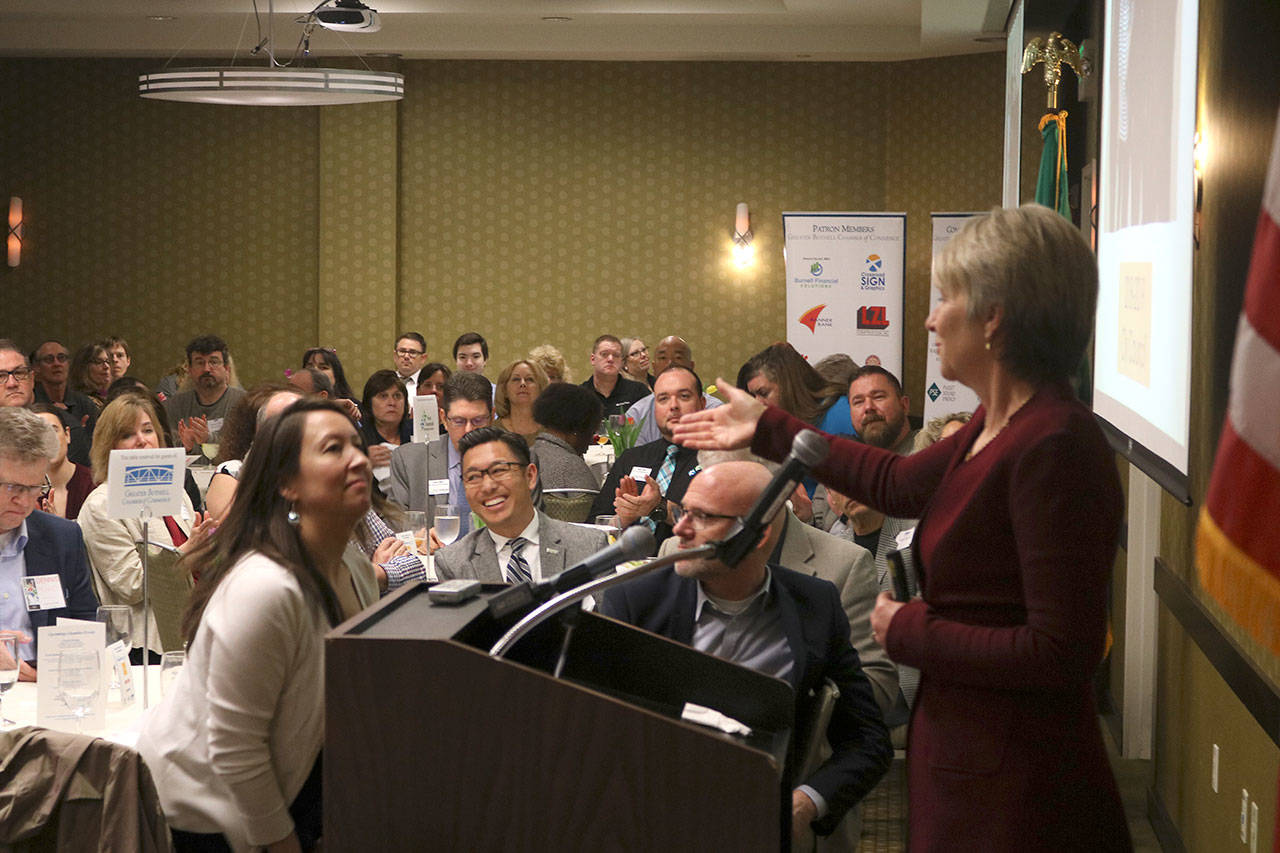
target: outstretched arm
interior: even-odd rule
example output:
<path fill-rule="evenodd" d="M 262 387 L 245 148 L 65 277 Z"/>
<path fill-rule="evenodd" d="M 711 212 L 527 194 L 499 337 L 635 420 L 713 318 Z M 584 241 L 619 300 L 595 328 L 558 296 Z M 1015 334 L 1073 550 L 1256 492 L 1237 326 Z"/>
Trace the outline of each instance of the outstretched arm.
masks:
<path fill-rule="evenodd" d="M 750 446 L 758 422 L 766 407 L 746 392 L 718 377 L 715 384 L 728 395 L 726 405 L 684 415 L 673 425 L 673 441 L 679 445 L 696 449 L 716 449 L 729 450 Z"/>

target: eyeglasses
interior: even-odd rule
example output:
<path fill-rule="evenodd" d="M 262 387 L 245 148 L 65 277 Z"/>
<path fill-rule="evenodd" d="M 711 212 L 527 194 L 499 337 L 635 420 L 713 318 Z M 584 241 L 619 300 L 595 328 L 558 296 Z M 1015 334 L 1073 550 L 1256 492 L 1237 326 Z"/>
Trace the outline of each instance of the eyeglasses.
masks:
<path fill-rule="evenodd" d="M 695 509 L 686 509 L 680 505 L 673 502 L 672 509 L 672 525 L 678 524 L 682 518 L 687 517 L 695 529 L 703 530 L 716 520 L 736 520 L 739 516 L 709 513 Z"/>
<path fill-rule="evenodd" d="M 459 429 L 464 429 L 469 425 L 475 428 L 481 428 L 492 424 L 492 416 L 486 416 L 470 419 L 451 417 L 446 417 L 446 421 L 449 425 Z"/>
<path fill-rule="evenodd" d="M 111 358 L 100 358 L 98 359 L 90 359 L 89 362 L 90 364 L 99 365 L 111 365 Z"/>
<path fill-rule="evenodd" d="M 394 351 L 396 355 L 407 358 L 414 357 L 419 357 L 425 354 L 425 351 L 421 351 L 401 348 L 396 348 Z"/>
<path fill-rule="evenodd" d="M 220 358 L 211 358 L 207 359 L 197 358 L 191 360 L 191 367 L 198 370 L 205 368 L 215 369 L 223 366 L 225 362 Z"/>
<path fill-rule="evenodd" d="M 69 356 L 65 353 L 54 353 L 50 354 L 47 354 L 37 357 L 36 361 L 44 364 L 61 363 L 67 363 L 69 360 Z"/>
<path fill-rule="evenodd" d="M 0 385 L 4 385 L 8 383 L 10 377 L 14 378 L 17 382 L 22 383 L 29 379 L 32 375 L 32 370 L 28 367 L 19 367 L 12 370 L 0 370 Z"/>
<path fill-rule="evenodd" d="M 30 485 L 8 482 L 0 482 L 0 487 L 8 497 L 13 498 L 46 497 L 51 490 L 51 483 L 46 475 L 43 484 Z"/>
<path fill-rule="evenodd" d="M 473 487 L 480 485 L 486 475 L 496 482 L 505 482 L 513 478 L 518 470 L 523 467 L 520 463 L 512 461 L 495 462 L 485 469 L 471 469 L 464 473 L 462 479 L 464 486 Z"/>

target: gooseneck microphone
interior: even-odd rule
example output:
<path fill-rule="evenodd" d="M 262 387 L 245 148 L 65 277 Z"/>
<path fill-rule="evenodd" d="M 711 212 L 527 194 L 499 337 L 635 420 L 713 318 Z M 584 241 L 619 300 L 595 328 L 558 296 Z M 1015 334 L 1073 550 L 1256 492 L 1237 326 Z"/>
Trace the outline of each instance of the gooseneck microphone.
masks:
<path fill-rule="evenodd" d="M 770 523 L 807 473 L 825 459 L 829 450 L 828 442 L 818 432 L 806 429 L 794 436 L 790 453 L 742 522 L 741 530 L 717 545 L 716 558 L 729 567 L 735 567 L 762 539 Z"/>
<path fill-rule="evenodd" d="M 537 584 L 535 597 L 550 597 L 537 595 L 544 589 L 553 593 L 563 592 L 578 586 L 613 569 L 620 563 L 649 558 L 655 553 L 657 543 L 653 533 L 645 524 L 636 524 L 624 529 L 615 543 L 604 548 L 573 566 Z"/>

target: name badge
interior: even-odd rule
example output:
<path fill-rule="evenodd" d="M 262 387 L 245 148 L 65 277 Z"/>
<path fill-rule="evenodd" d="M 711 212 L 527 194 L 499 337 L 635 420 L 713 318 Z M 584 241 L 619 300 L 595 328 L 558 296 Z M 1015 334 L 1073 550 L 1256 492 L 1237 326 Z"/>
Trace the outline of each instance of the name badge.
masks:
<path fill-rule="evenodd" d="M 628 475 L 639 484 L 643 484 L 645 480 L 649 475 L 653 469 L 647 467 L 635 466 Z"/>
<path fill-rule="evenodd" d="M 66 604 L 59 575 L 55 574 L 24 577 L 22 582 L 25 602 L 28 611 L 38 611 L 64 608 Z"/>
<path fill-rule="evenodd" d="M 448 477 L 440 479 L 430 479 L 428 485 L 428 491 L 430 496 L 448 495 L 450 490 Z"/>
<path fill-rule="evenodd" d="M 913 541 L 915 527 L 899 532 L 895 538 L 895 543 L 898 549 L 901 550 L 909 548 Z"/>

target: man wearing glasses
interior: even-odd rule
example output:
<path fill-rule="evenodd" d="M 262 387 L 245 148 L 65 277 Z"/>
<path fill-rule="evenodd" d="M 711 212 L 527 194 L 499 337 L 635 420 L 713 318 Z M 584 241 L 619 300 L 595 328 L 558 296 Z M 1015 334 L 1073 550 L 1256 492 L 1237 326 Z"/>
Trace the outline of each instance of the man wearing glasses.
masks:
<path fill-rule="evenodd" d="M 812 845 L 807 833 L 830 834 L 847 811 L 868 793 L 888 769 L 892 754 L 889 737 L 858 656 L 849 641 L 850 629 L 836 589 L 830 582 L 789 570 L 770 562 L 780 532 L 776 521 L 756 548 L 733 568 L 709 556 L 685 561 L 607 590 L 599 612 L 737 664 L 786 680 L 796 690 L 796 720 L 807 720 L 814 691 L 830 678 L 840 690 L 825 735 L 833 753 L 817 768 L 798 779 L 797 755 L 789 755 L 785 777 L 791 785 L 792 835 L 796 847 Z M 759 463 L 738 461 L 717 464 L 694 477 L 681 499 L 674 528 L 682 551 L 731 537 L 770 481 L 770 473 Z"/>
<path fill-rule="evenodd" d="M 0 408 L 0 633 L 19 634 L 20 679 L 35 680 L 37 629 L 55 623 L 59 616 L 93 621 L 98 603 L 92 588 L 87 557 L 78 524 L 36 510 L 38 502 L 51 490 L 47 474 L 51 459 L 58 455 L 59 445 L 53 427 L 34 413 L 18 406 Z"/>
<path fill-rule="evenodd" d="M 397 339 L 393 353 L 395 369 L 399 378 L 406 385 L 407 404 L 411 412 L 417 391 L 421 372 L 427 361 L 426 344 L 424 336 L 417 332 L 406 332 Z"/>
<path fill-rule="evenodd" d="M 244 389 L 229 387 L 228 348 L 226 342 L 215 334 L 194 338 L 186 347 L 189 375 L 194 386 L 192 390 L 177 393 L 164 401 L 171 430 L 181 441 L 189 454 L 203 443 L 217 442 L 227 413 L 245 394 Z"/>
<path fill-rule="evenodd" d="M 48 403 L 70 414 L 77 424 L 91 430 L 91 422 L 98 409 L 87 396 L 69 387 L 68 381 L 70 358 L 69 352 L 62 342 L 53 339 L 42 342 L 30 356 L 35 381 L 34 398 L 36 402 Z"/>
<path fill-rule="evenodd" d="M 531 462 L 528 445 L 523 437 L 492 426 L 470 432 L 460 441 L 463 483 L 470 506 L 486 524 L 436 553 L 435 568 L 441 580 L 460 578 L 492 583 L 537 582 L 561 572 L 609 545 L 604 532 L 557 521 L 536 510 L 533 495 L 538 477 L 536 465 Z"/>
<path fill-rule="evenodd" d="M 462 464 L 459 443 L 467 433 L 493 424 L 492 384 L 480 374 L 459 372 L 452 375 L 443 386 L 442 397 L 446 435 L 426 444 L 416 443 L 403 444 L 391 453 L 389 496 L 409 510 L 426 512 L 430 521 L 434 521 L 437 504 L 451 504 L 459 507 L 462 536 L 470 530 L 470 510 L 463 484 Z M 433 529 L 431 536 L 431 547 L 433 551 L 440 546 Z"/>

